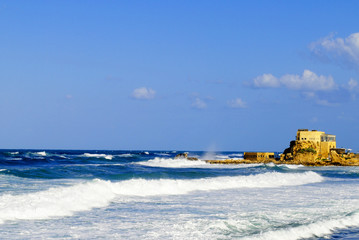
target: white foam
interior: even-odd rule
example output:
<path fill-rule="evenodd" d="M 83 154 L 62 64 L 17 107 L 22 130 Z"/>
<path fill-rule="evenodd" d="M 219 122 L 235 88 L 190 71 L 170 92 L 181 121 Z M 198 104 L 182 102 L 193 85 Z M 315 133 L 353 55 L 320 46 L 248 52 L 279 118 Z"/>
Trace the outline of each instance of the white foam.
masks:
<path fill-rule="evenodd" d="M 355 227 L 359 226 L 359 213 L 355 213 L 355 214 L 341 218 L 328 220 L 324 221 L 320 221 L 306 225 L 284 229 L 283 230 L 271 231 L 262 233 L 258 236 L 249 238 L 247 239 L 256 239 L 275 240 L 279 239 L 294 240 L 306 238 L 319 237 L 323 237 L 331 234 L 335 231 L 341 229 L 345 229 L 349 227 Z"/>
<path fill-rule="evenodd" d="M 264 165 L 271 167 L 275 167 L 277 165 L 272 162 L 269 163 L 267 163 Z"/>
<path fill-rule="evenodd" d="M 227 177 L 207 178 L 188 180 L 160 179 L 155 180 L 135 179 L 117 182 L 106 181 L 102 180 L 95 180 L 66 187 L 58 187 L 39 192 L 17 195 L 6 194 L 0 196 L 0 224 L 7 220 L 28 219 L 47 219 L 53 217 L 66 216 L 70 216 L 79 211 L 87 211 L 93 208 L 105 207 L 117 197 L 133 196 L 142 197 L 161 195 L 174 195 L 187 194 L 193 191 L 207 191 L 238 188 L 268 188 L 284 186 L 291 186 L 319 182 L 323 180 L 321 176 L 313 172 L 307 172 L 303 173 L 269 173 L 247 176 Z"/>
<path fill-rule="evenodd" d="M 113 158 L 113 156 L 112 155 L 102 154 L 97 154 L 85 153 L 81 156 L 92 158 L 104 158 L 110 160 L 114 159 Z"/>
<path fill-rule="evenodd" d="M 6 171 L 8 169 L 0 169 L 0 173 L 2 171 Z"/>
<path fill-rule="evenodd" d="M 305 166 L 301 165 L 287 164 L 282 164 L 284 165 L 280 165 L 278 166 L 283 166 L 289 169 L 295 169 L 302 168 Z"/>
<path fill-rule="evenodd" d="M 150 160 L 141 162 L 137 162 L 137 164 L 145 165 L 146 166 L 157 167 L 174 168 L 193 167 L 197 166 L 201 166 L 210 165 L 205 162 L 200 160 L 191 161 L 184 158 L 178 158 L 174 159 L 168 158 L 157 158 Z"/>
<path fill-rule="evenodd" d="M 19 154 L 19 152 L 10 152 L 10 154 L 15 155 Z"/>
<path fill-rule="evenodd" d="M 22 158 L 7 158 L 6 160 L 18 161 L 23 160 Z"/>
<path fill-rule="evenodd" d="M 45 156 L 48 154 L 44 151 L 40 151 L 42 152 L 37 152 L 34 154 L 41 156 Z"/>
<path fill-rule="evenodd" d="M 323 181 L 322 177 L 316 173 L 312 172 L 306 172 L 304 173 L 267 173 L 255 175 L 231 177 L 204 178 L 200 179 L 186 180 L 178 180 L 168 179 L 154 180 L 134 179 L 117 183 L 121 190 L 118 194 L 127 195 L 140 196 L 169 195 L 186 194 L 192 191 L 206 191 L 237 188 L 268 188 L 284 186 L 291 186 L 300 185 Z"/>
<path fill-rule="evenodd" d="M 155 155 L 164 156 L 170 156 L 170 154 L 166 153 L 158 153 Z"/>
<path fill-rule="evenodd" d="M 144 154 L 149 155 L 149 152 L 144 152 Z"/>
<path fill-rule="evenodd" d="M 132 157 L 135 155 L 131 154 L 127 154 L 129 153 L 125 154 L 121 154 L 116 156 L 121 157 L 127 158 L 128 157 Z"/>
<path fill-rule="evenodd" d="M 243 157 L 243 154 L 241 153 L 237 153 L 239 154 L 232 154 L 229 156 L 234 157 L 240 157 L 238 158 Z"/>
<path fill-rule="evenodd" d="M 243 159 L 243 154 L 233 154 L 229 155 L 217 154 L 214 152 L 206 152 L 201 158 L 201 159 L 206 160 L 216 160 L 233 159 Z"/>
<path fill-rule="evenodd" d="M 103 207 L 107 205 L 110 200 L 114 198 L 115 194 L 111 189 L 110 184 L 103 181 L 96 180 L 86 183 L 76 185 L 69 187 L 62 187 L 54 188 L 44 191 L 27 194 L 17 195 L 12 195 L 8 194 L 0 196 L 0 224 L 7 220 L 28 219 L 45 219 L 57 216 L 70 216 L 76 211 L 84 211 L 96 207 Z"/>

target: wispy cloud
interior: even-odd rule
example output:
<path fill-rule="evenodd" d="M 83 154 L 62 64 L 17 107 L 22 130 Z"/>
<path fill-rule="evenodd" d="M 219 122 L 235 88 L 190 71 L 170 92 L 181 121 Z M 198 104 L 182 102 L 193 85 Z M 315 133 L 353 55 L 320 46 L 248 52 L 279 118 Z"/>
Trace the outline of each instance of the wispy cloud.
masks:
<path fill-rule="evenodd" d="M 351 78 L 348 82 L 346 87 L 347 87 L 349 91 L 358 91 L 359 89 L 359 85 L 357 81 Z"/>
<path fill-rule="evenodd" d="M 198 109 L 203 109 L 207 108 L 207 106 L 206 102 L 198 97 L 196 97 L 192 103 L 192 107 Z"/>
<path fill-rule="evenodd" d="M 350 95 L 352 100 L 355 100 L 356 98 L 356 96 L 359 92 L 359 85 L 357 81 L 351 78 L 349 81 L 347 81 L 349 82 L 342 87 L 348 91 Z"/>
<path fill-rule="evenodd" d="M 247 106 L 247 105 L 241 98 L 237 98 L 232 100 L 231 100 L 227 102 L 228 106 L 232 108 L 246 108 Z"/>
<path fill-rule="evenodd" d="M 156 93 L 153 89 L 144 87 L 142 87 L 140 88 L 134 89 L 132 96 L 134 99 L 149 100 L 154 98 Z"/>
<path fill-rule="evenodd" d="M 298 90 L 323 91 L 332 90 L 336 88 L 336 84 L 331 76 L 325 76 L 321 75 L 319 76 L 313 72 L 309 70 L 304 70 L 303 75 L 289 74 L 283 75 L 282 77 L 278 78 L 270 74 L 264 74 L 257 77 L 253 79 L 252 84 L 254 87 L 261 88 L 274 88 L 285 87 L 289 89 Z"/>
<path fill-rule="evenodd" d="M 329 102 L 329 100 L 325 99 L 317 99 L 316 102 L 316 104 L 329 107 L 335 107 L 340 105 L 339 103 Z"/>
<path fill-rule="evenodd" d="M 324 61 L 331 62 L 344 66 L 355 69 L 359 71 L 359 33 L 354 33 L 345 38 L 334 38 L 334 33 L 324 38 L 310 44 L 309 47 L 314 56 Z"/>
<path fill-rule="evenodd" d="M 343 89 L 339 89 L 338 91 L 330 93 L 322 92 L 303 92 L 302 95 L 304 99 L 305 100 L 313 102 L 316 104 L 321 106 L 332 107 L 340 106 L 340 102 L 348 100 L 345 96 L 345 92 L 347 92 Z"/>
<path fill-rule="evenodd" d="M 303 75 L 287 74 L 278 78 L 270 74 L 264 74 L 254 78 L 250 84 L 252 87 L 259 88 L 272 88 L 270 89 L 282 88 L 299 91 L 301 95 L 305 100 L 309 100 L 318 105 L 329 107 L 333 107 L 340 106 L 342 102 L 347 102 L 351 100 L 356 100 L 356 95 L 359 94 L 359 83 L 355 80 L 351 78 L 346 84 L 336 84 L 333 78 L 329 76 L 318 75 L 309 70 L 304 70 Z"/>

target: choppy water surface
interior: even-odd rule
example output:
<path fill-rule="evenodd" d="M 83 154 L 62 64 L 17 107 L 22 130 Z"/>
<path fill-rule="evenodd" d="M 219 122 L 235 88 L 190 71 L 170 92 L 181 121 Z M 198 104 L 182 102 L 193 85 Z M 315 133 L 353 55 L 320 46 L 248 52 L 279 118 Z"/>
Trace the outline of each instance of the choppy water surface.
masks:
<path fill-rule="evenodd" d="M 246 165 L 210 165 L 203 161 L 190 161 L 183 159 L 174 159 L 176 151 L 77 151 L 33 150 L 0 150 L 0 225 L 1 239 L 184 239 L 359 239 L 359 167 L 308 167 L 293 165 L 256 164 Z M 211 159 L 242 158 L 242 152 L 220 152 L 211 154 Z M 202 152 L 189 152 L 190 156 L 206 159 L 209 155 Z"/>

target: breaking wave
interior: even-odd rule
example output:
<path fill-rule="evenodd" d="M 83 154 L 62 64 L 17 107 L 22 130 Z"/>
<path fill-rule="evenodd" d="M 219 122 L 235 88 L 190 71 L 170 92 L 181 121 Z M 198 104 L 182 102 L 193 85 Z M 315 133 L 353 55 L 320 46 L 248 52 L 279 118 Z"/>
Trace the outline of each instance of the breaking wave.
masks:
<path fill-rule="evenodd" d="M 48 154 L 44 151 L 40 151 L 42 152 L 37 152 L 34 154 L 41 156 L 45 156 Z"/>
<path fill-rule="evenodd" d="M 336 231 L 341 229 L 345 229 L 351 227 L 355 227 L 359 226 L 359 213 L 357 212 L 350 215 L 341 218 L 322 221 L 320 221 L 306 225 L 299 226 L 275 231 L 270 231 L 262 233 L 258 236 L 249 238 L 247 239 L 270 240 L 275 240 L 279 239 L 294 240 L 306 238 L 320 237 L 324 237 L 331 234 Z"/>
<path fill-rule="evenodd" d="M 113 158 L 113 156 L 112 155 L 102 154 L 97 154 L 85 153 L 81 156 L 91 158 L 104 158 L 108 160 L 112 160 Z"/>
<path fill-rule="evenodd" d="M 119 157 L 126 158 L 130 158 L 135 156 L 136 155 L 132 154 L 127 153 L 125 154 L 116 155 Z"/>
<path fill-rule="evenodd" d="M 66 187 L 58 187 L 39 192 L 17 195 L 5 194 L 0 196 L 0 224 L 10 220 L 41 219 L 47 219 L 53 217 L 70 216 L 79 211 L 87 211 L 96 208 L 105 207 L 116 198 L 122 196 L 134 196 L 141 197 L 161 195 L 174 195 L 187 194 L 194 191 L 207 191 L 238 188 L 271 188 L 285 186 L 292 186 L 320 182 L 324 178 L 316 173 L 310 171 L 302 173 L 267 173 L 247 176 L 227 177 L 207 178 L 187 180 L 161 179 L 153 180 L 137 179 L 115 182 L 100 180 L 95 180 Z"/>
<path fill-rule="evenodd" d="M 175 168 L 192 167 L 209 165 L 209 164 L 205 162 L 200 160 L 196 161 L 192 161 L 181 158 L 180 159 L 162 158 L 157 158 L 150 160 L 141 162 L 137 162 L 136 164 L 145 165 L 143 166 L 158 167 L 171 168 Z"/>

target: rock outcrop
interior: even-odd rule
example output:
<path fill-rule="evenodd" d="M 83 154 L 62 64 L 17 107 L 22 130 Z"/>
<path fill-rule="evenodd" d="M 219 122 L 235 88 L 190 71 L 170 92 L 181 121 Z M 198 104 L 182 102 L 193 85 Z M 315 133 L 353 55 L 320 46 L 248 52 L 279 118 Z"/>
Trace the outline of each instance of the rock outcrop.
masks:
<path fill-rule="evenodd" d="M 176 155 L 175 158 L 176 159 L 183 158 L 187 159 L 188 157 L 188 153 L 180 153 Z"/>
<path fill-rule="evenodd" d="M 299 164 L 307 166 L 329 166 L 333 165 L 340 166 L 359 166 L 359 158 L 354 154 L 338 154 L 335 149 L 331 150 L 329 156 L 321 156 L 318 154 L 320 151 L 320 146 L 318 142 L 310 141 L 292 141 L 289 148 L 285 149 L 285 150 L 281 156 L 279 163 L 290 164 Z"/>
<path fill-rule="evenodd" d="M 184 159 L 182 158 L 193 161 L 198 160 L 198 158 L 192 157 L 188 157 L 188 153 L 179 153 L 181 154 L 177 154 L 175 157 L 175 159 L 182 159 L 180 158 Z"/>
<path fill-rule="evenodd" d="M 300 160 L 307 161 L 314 161 L 319 158 L 318 157 L 318 153 L 320 149 L 319 143 L 318 143 L 311 141 L 292 141 L 289 148 L 285 149 L 282 155 L 281 156 L 281 161 L 302 161 Z"/>

